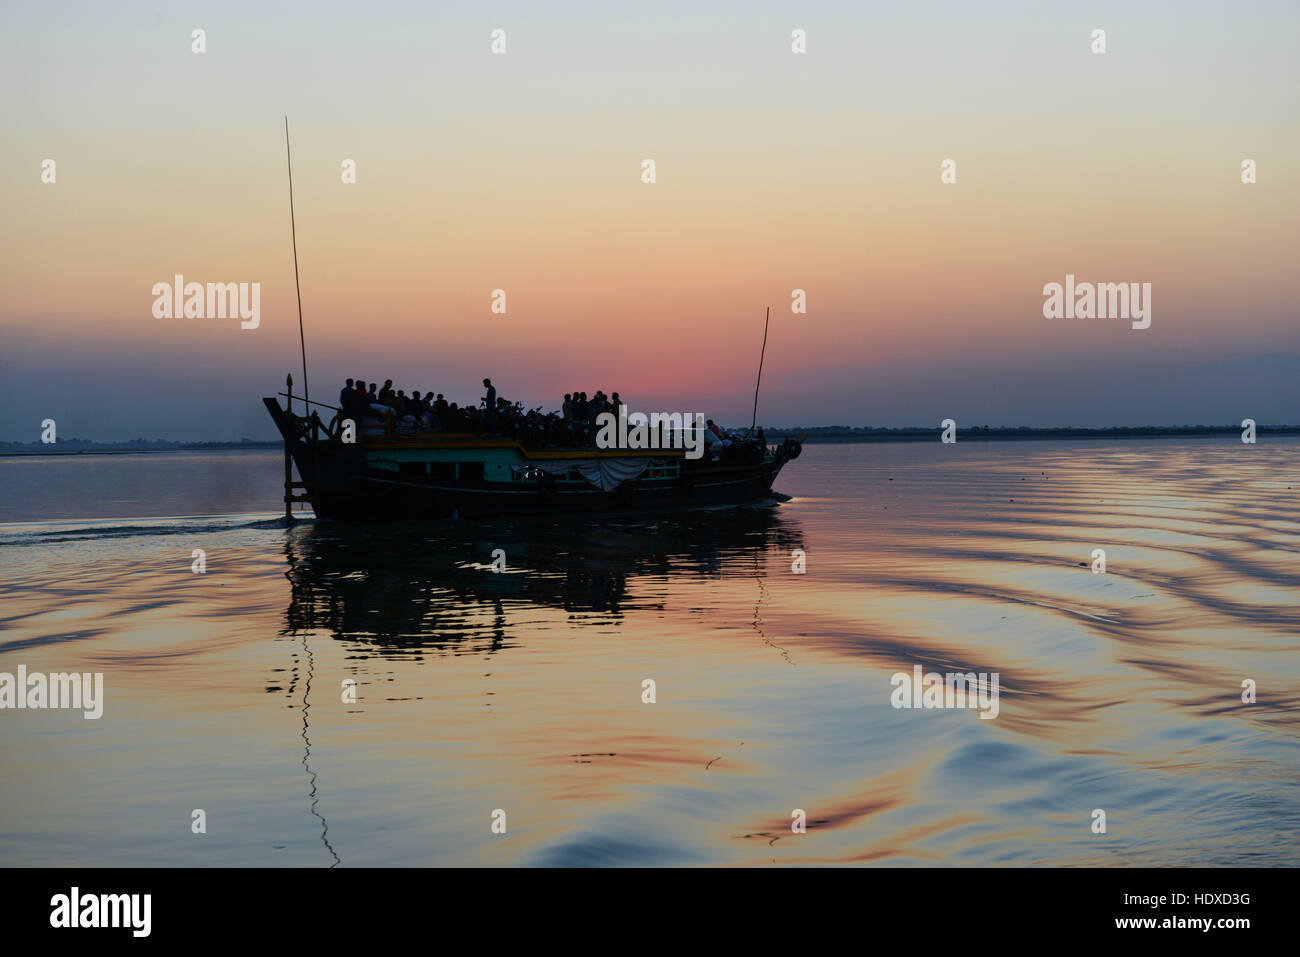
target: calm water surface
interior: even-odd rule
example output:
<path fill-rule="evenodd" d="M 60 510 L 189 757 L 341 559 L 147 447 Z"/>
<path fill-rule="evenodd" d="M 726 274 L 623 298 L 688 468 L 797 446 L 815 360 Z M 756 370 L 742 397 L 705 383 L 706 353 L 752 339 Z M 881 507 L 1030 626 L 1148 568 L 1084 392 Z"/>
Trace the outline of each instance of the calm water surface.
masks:
<path fill-rule="evenodd" d="M 1297 865 L 1300 834 L 1300 443 L 1268 438 L 1252 448 L 1228 439 L 808 446 L 777 483 L 793 500 L 779 507 L 700 511 L 671 520 L 350 526 L 303 521 L 287 529 L 276 514 L 283 460 L 274 451 L 0 459 L 0 671 L 103 671 L 106 709 L 97 722 L 70 711 L 0 711 L 0 863 L 47 865 L 900 865 Z M 996 720 L 969 710 L 894 710 L 889 677 L 919 664 L 926 670 L 999 672 L 1002 694 Z M 794 808 L 807 811 L 807 834 L 790 832 Z M 192 810 L 207 812 L 207 834 L 191 833 Z M 1242 680 L 1256 681 L 1258 702 L 1242 704 Z M 1106 550 L 1106 574 L 1089 569 L 1094 548 Z M 1107 812 L 1107 834 L 1091 833 L 1095 808 Z M 506 811 L 507 834 L 491 833 L 493 810 Z M 193 549 L 205 550 L 207 573 L 191 572 Z M 656 682 L 656 703 L 642 703 L 642 680 Z M 490 569 L 496 548 L 506 552 L 505 572 Z M 806 553 L 806 573 L 791 571 L 797 549 Z M 356 682 L 356 703 L 342 700 L 347 679 Z"/>

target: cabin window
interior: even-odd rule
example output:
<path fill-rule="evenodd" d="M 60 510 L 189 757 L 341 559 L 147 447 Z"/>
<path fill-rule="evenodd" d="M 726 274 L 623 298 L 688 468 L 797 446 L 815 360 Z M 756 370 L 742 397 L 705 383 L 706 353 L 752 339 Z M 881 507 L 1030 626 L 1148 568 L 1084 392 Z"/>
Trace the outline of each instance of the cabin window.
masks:
<path fill-rule="evenodd" d="M 460 481 L 464 483 L 481 483 L 484 478 L 484 462 L 462 462 L 456 464 Z"/>
<path fill-rule="evenodd" d="M 428 465 L 428 473 L 431 478 L 441 481 L 454 481 L 456 474 L 456 463 L 450 462 L 430 462 Z"/>
<path fill-rule="evenodd" d="M 427 474 L 427 468 L 425 463 L 421 462 L 400 462 L 398 469 L 399 475 L 403 477 L 415 477 L 424 478 Z"/>

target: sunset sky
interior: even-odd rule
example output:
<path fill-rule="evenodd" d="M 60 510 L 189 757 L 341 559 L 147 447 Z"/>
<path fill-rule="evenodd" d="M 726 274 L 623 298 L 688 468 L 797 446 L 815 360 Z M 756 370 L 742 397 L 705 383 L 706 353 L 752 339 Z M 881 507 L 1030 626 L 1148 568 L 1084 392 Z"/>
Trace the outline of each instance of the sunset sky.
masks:
<path fill-rule="evenodd" d="M 1300 9 L 1294 2 L 1019 3 L 326 3 L 6 3 L 0 16 L 0 76 L 6 92 L 0 166 L 0 440 L 37 441 L 42 418 L 56 419 L 60 437 L 222 439 L 276 435 L 258 399 L 301 379 L 283 124 L 290 117 L 301 284 L 312 397 L 332 402 L 347 375 L 476 402 L 487 374 L 504 397 L 556 409 L 567 390 L 619 391 L 634 410 L 698 410 L 727 423 L 748 425 L 766 305 L 773 308 L 758 420 L 771 425 L 1067 425 L 1300 423 L 1300 79 L 1296 46 Z M 1044 319 L 1042 287 L 1070 273 L 1082 281 L 1152 283 L 1153 324 L 1141 332 L 1118 320 Z M 247 331 L 230 319 L 155 319 L 151 287 L 179 273 L 194 282 L 261 282 L 261 327 Z M 808 314 L 791 314 L 793 289 L 807 290 Z M 807 30 L 807 54 L 791 53 L 793 29 Z M 1105 29 L 1107 53 L 1090 53 L 1091 31 Z M 506 31 L 507 54 L 490 53 L 492 30 Z M 940 163 L 956 160 L 957 183 L 940 183 Z M 1243 159 L 1257 162 L 1258 183 L 1241 183 Z M 41 183 L 42 160 L 56 160 L 57 183 Z M 193 29 L 206 30 L 207 53 L 191 53 Z M 356 160 L 357 183 L 340 182 L 343 160 Z M 507 293 L 506 315 L 489 311 L 496 288 Z M 657 183 L 640 181 L 645 158 L 656 161 Z"/>

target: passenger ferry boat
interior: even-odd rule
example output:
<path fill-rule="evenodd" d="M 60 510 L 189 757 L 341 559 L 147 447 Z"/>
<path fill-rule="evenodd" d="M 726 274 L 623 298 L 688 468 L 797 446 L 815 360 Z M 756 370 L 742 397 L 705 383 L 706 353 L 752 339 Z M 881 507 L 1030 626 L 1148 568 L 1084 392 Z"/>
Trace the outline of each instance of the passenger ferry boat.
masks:
<path fill-rule="evenodd" d="M 609 449 L 544 446 L 531 447 L 515 438 L 466 433 L 421 431 L 418 426 L 395 422 L 391 412 L 378 419 L 361 410 L 358 421 L 344 417 L 341 409 L 304 398 L 304 415 L 295 415 L 292 376 L 287 376 L 284 408 L 274 396 L 262 399 L 284 440 L 286 520 L 292 521 L 293 502 L 310 502 L 317 517 L 345 520 L 405 519 L 673 509 L 706 504 L 739 504 L 773 497 L 772 485 L 784 464 L 800 454 L 802 440 L 787 439 L 774 449 L 750 440 L 688 459 L 685 449 Z M 293 208 L 292 169 L 287 115 L 285 128 L 291 231 L 304 378 L 307 365 Z M 759 366 L 759 383 L 767 338 L 768 309 Z M 337 412 L 327 423 L 315 409 Z M 292 466 L 296 465 L 301 481 L 293 481 Z"/>
<path fill-rule="evenodd" d="M 342 520 L 407 519 L 674 509 L 711 504 L 740 504 L 774 498 L 772 485 L 784 464 L 801 454 L 801 440 L 788 439 L 775 448 L 752 442 L 706 451 L 699 459 L 689 459 L 683 449 L 612 449 L 556 447 L 530 448 L 516 438 L 460 433 L 424 432 L 394 423 L 392 417 L 361 420 L 351 442 L 345 442 L 341 414 L 326 422 L 316 410 L 307 415 L 294 414 L 291 378 L 283 408 L 274 396 L 262 399 L 284 440 L 286 518 L 294 502 L 310 502 L 317 517 Z M 293 482 L 289 460 L 297 467 L 301 481 Z"/>

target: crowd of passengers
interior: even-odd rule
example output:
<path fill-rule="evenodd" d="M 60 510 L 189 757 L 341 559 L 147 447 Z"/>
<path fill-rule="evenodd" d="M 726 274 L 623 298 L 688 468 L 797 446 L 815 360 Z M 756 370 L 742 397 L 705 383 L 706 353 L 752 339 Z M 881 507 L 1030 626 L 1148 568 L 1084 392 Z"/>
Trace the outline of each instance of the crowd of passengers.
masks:
<path fill-rule="evenodd" d="M 348 379 L 339 396 L 341 416 L 361 423 L 363 419 L 391 421 L 395 432 L 438 432 L 496 436 L 517 439 L 528 447 L 589 447 L 595 443 L 598 416 L 607 412 L 618 417 L 620 408 L 626 407 L 618 392 L 608 395 L 598 389 L 590 399 L 586 392 L 565 393 L 561 412 L 543 412 L 541 407 L 525 410 L 522 404 L 498 396 L 490 379 L 483 379 L 485 393 L 476 406 L 448 403 L 442 393 L 413 391 L 408 397 L 403 389 L 394 389 L 392 380 L 386 380 L 381 388 L 364 380 Z M 766 445 L 762 428 L 753 435 L 747 433 L 733 436 L 708 419 L 704 435 L 706 447 L 729 456 L 732 446 L 761 449 Z"/>

